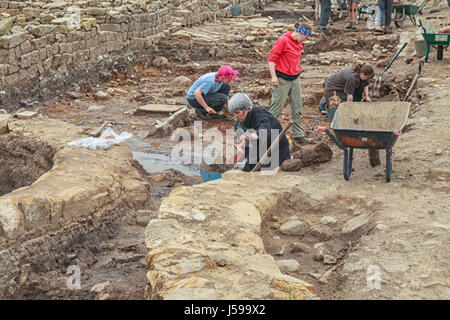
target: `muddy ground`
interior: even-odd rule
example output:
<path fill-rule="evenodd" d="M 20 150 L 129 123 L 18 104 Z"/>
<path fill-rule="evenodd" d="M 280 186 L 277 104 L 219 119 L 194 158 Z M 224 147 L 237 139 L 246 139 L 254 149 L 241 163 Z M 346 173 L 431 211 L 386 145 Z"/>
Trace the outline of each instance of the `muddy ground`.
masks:
<path fill-rule="evenodd" d="M 226 36 L 217 32 L 221 25 L 207 24 L 190 30 L 190 49 L 174 50 L 187 44 L 181 34 L 167 47 L 161 46 L 155 55 L 168 56 L 168 63 L 158 67 L 153 61 L 135 66 L 123 72 L 114 72 L 111 79 L 94 87 L 69 87 L 66 96 L 39 105 L 39 111 L 47 116 L 74 123 L 87 132 L 107 120 L 114 122 L 113 128 L 118 132 L 131 131 L 135 136 L 128 143 L 133 151 L 151 154 L 167 154 L 174 145 L 168 136 L 146 138 L 155 121 L 165 119 L 166 114 L 133 115 L 136 108 L 149 103 L 186 104 L 185 95 L 191 83 L 204 73 L 217 70 L 220 65 L 229 64 L 241 71 L 241 78 L 238 85 L 233 87 L 231 95 L 241 90 L 249 94 L 258 105 L 268 107 L 271 95 L 270 80 L 265 59 L 272 44 L 292 24 L 264 17 L 223 19 L 221 23 L 229 26 L 232 31 Z M 201 183 L 197 167 L 176 168 L 190 175 L 175 170 L 163 171 L 168 160 L 164 158 L 152 162 L 161 172 L 146 172 L 144 163 L 136 163 L 144 178 L 151 182 L 151 192 L 154 199 L 152 207 L 138 212 L 132 212 L 112 230 L 107 231 L 103 243 L 90 243 L 88 239 L 74 246 L 58 269 L 42 273 L 30 273 L 28 283 L 13 297 L 31 299 L 143 299 L 146 280 L 144 235 L 145 226 L 158 209 L 160 200 L 176 187 Z M 313 130 L 316 125 L 329 126 L 330 120 L 318 112 L 318 103 L 322 94 L 322 82 L 325 77 L 358 60 L 374 64 L 378 74 L 394 54 L 400 44 L 417 30 L 407 21 L 401 29 L 394 29 L 393 35 L 377 36 L 366 29 L 363 21 L 359 22 L 357 31 L 344 29 L 346 20 L 338 20 L 329 26 L 332 36 L 317 34 L 306 47 L 302 58 L 303 124 L 307 137 L 316 142 L 326 142 L 335 153 L 330 163 L 316 165 L 296 173 L 313 177 L 318 184 L 333 185 L 342 181 L 342 153 L 327 137 Z M 441 72 L 443 67 L 448 69 L 449 57 L 440 62 L 432 58 L 421 77 L 433 79 L 433 87 L 420 87 L 411 95 L 412 107 L 410 117 L 418 119 L 405 135 L 411 134 L 411 138 L 394 149 L 393 183 L 387 185 L 383 177 L 384 165 L 373 168 L 369 166 L 366 152 L 355 152 L 355 164 L 351 183 L 365 195 L 374 193 L 392 206 L 392 210 L 411 211 L 411 216 L 420 220 L 437 219 L 448 213 L 448 184 L 441 180 L 441 189 L 432 189 L 427 170 L 431 169 L 431 162 L 426 156 L 418 160 L 425 141 L 433 141 L 435 133 L 431 132 L 428 138 L 421 139 L 414 135 L 433 114 L 432 110 L 425 111 L 420 106 L 437 90 L 443 90 L 442 96 L 450 93 Z M 338 231 L 345 221 L 343 216 L 353 204 L 343 201 L 339 210 L 323 213 L 310 217 L 294 208 L 286 210 L 263 224 L 262 233 L 267 250 L 277 259 L 294 259 L 300 263 L 300 270 L 289 273 L 315 285 L 318 296 L 324 299 L 355 298 L 347 288 L 348 284 L 364 286 L 340 275 L 344 262 L 358 245 L 361 237 L 369 236 L 373 228 L 360 235 L 350 244 L 339 238 Z M 383 78 L 380 89 L 374 95 L 375 99 L 388 95 L 393 88 L 403 97 L 417 69 L 418 60 L 410 45 Z M 303 238 L 282 235 L 279 230 L 280 223 L 295 215 L 309 221 L 313 227 Z M 81 290 L 67 290 L 67 269 L 72 264 L 82 268 Z M 432 291 L 425 291 L 424 298 L 448 298 L 448 284 L 442 279 L 443 287 L 431 286 Z M 439 140 L 428 144 L 432 158 L 445 156 L 448 161 L 448 144 L 441 146 Z M 314 259 L 314 244 L 325 242 L 331 257 L 328 261 Z M 425 218 L 411 208 L 396 207 L 393 201 L 408 206 L 408 199 L 424 201 Z M 203 121 L 203 128 L 217 127 L 222 131 L 234 128 L 232 120 Z M 320 220 L 325 216 L 331 216 L 336 220 L 333 227 L 324 227 Z M 284 126 L 289 120 L 289 103 L 279 118 Z M 368 298 L 396 298 L 394 288 L 386 293 Z M 221 38 L 220 47 L 199 36 L 208 33 L 214 41 Z M 100 100 L 95 95 L 100 90 L 108 93 L 108 97 Z M 100 112 L 88 111 L 89 106 L 103 106 Z M 447 217 L 435 224 L 447 225 L 444 229 L 448 233 Z M 437 226 L 433 237 L 438 237 L 443 232 Z M 371 207 L 372 212 L 382 216 L 378 207 Z M 288 4 L 294 8 L 285 12 L 299 10 L 294 4 Z M 405 241 L 413 242 L 417 239 L 412 236 Z M 438 277 L 442 277 L 441 269 L 435 271 Z M 326 281 L 321 277 L 330 270 Z M 440 244 L 445 248 L 445 237 Z"/>

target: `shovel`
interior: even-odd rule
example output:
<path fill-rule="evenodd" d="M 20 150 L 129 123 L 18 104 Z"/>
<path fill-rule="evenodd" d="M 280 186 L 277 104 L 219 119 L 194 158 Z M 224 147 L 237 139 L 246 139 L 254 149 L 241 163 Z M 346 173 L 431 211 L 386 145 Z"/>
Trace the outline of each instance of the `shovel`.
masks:
<path fill-rule="evenodd" d="M 422 71 L 424 66 L 424 62 L 423 59 L 420 59 L 419 63 L 418 70 L 413 80 L 411 85 L 402 101 L 406 101 L 411 93 L 416 83 L 418 78 Z"/>
<path fill-rule="evenodd" d="M 271 152 L 279 143 L 279 142 L 284 135 L 291 126 L 293 122 L 289 122 L 288 124 L 282 131 L 278 136 L 273 142 L 269 148 L 257 164 L 252 170 L 251 172 L 255 172 L 260 169 L 260 168 L 265 160 L 267 159 Z"/>
<path fill-rule="evenodd" d="M 383 71 L 377 78 L 373 87 L 372 94 L 373 97 L 373 93 L 374 94 L 377 82 L 379 82 L 384 73 L 389 69 L 392 64 L 403 50 L 406 46 L 408 43 L 409 42 L 405 42 L 388 64 Z"/>

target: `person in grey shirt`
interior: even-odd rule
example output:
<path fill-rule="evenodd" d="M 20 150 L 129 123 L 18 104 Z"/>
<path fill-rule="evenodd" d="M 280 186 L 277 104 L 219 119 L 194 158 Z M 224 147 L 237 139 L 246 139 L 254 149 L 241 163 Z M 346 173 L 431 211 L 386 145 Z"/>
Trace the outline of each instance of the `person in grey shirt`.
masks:
<path fill-rule="evenodd" d="M 353 66 L 342 70 L 333 75 L 329 76 L 325 81 L 325 99 L 328 100 L 334 93 L 336 90 L 336 95 L 340 97 L 342 101 L 350 101 L 360 102 L 363 97 L 363 92 L 367 102 L 372 102 L 369 93 L 368 86 L 374 75 L 374 71 L 371 65 L 367 64 L 360 64 L 358 63 Z"/>
<path fill-rule="evenodd" d="M 373 68 L 368 64 L 362 64 L 358 63 L 351 67 L 348 67 L 327 78 L 324 83 L 324 96 L 320 101 L 319 108 L 319 112 L 326 114 L 325 105 L 327 107 L 330 97 L 335 96 L 339 97 L 342 102 L 346 101 L 351 102 L 351 101 L 358 102 L 362 101 L 364 93 L 365 101 L 370 102 L 372 101 L 369 94 L 369 89 L 370 79 L 372 79 L 375 73 Z"/>

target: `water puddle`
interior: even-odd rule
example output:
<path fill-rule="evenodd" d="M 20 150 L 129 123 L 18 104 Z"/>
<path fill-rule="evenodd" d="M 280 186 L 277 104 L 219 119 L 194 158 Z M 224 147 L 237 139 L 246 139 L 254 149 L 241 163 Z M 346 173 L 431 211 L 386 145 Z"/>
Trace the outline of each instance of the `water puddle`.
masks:
<path fill-rule="evenodd" d="M 171 169 L 177 170 L 188 176 L 200 176 L 200 171 L 199 166 L 192 164 L 193 165 L 179 163 L 175 163 L 171 160 L 170 155 L 163 152 L 154 150 L 149 148 L 149 149 L 141 151 L 132 151 L 133 158 L 141 164 L 148 173 L 162 173 Z"/>

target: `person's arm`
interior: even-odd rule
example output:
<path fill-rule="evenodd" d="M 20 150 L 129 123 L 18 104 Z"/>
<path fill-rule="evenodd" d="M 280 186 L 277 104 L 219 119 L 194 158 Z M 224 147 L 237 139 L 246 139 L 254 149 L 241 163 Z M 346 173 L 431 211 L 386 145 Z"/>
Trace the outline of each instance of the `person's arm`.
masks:
<path fill-rule="evenodd" d="M 345 101 L 349 102 L 352 102 L 353 100 L 353 94 L 347 94 L 347 100 Z"/>
<path fill-rule="evenodd" d="M 275 72 L 275 62 L 269 62 L 268 65 L 269 65 L 269 69 L 271 77 L 271 81 L 272 85 L 277 86 L 278 86 L 279 82 Z"/>
<path fill-rule="evenodd" d="M 285 45 L 284 41 L 281 36 L 275 43 L 272 49 L 269 54 L 268 58 L 268 62 L 269 70 L 271 75 L 271 79 L 272 85 L 277 86 L 278 86 L 279 82 L 275 72 L 275 66 L 278 61 L 281 54 Z"/>
<path fill-rule="evenodd" d="M 372 101 L 369 95 L 369 87 L 368 85 L 364 87 L 364 92 L 365 100 L 368 102 L 372 102 Z"/>
<path fill-rule="evenodd" d="M 214 108 L 209 107 L 203 98 L 202 93 L 203 95 L 203 93 L 200 88 L 198 88 L 194 91 L 194 95 L 196 99 L 199 103 L 205 110 L 206 111 L 210 114 L 213 114 L 217 112 L 213 109 Z"/>

